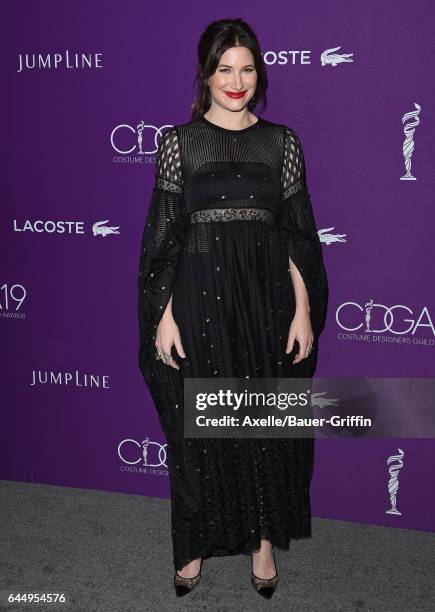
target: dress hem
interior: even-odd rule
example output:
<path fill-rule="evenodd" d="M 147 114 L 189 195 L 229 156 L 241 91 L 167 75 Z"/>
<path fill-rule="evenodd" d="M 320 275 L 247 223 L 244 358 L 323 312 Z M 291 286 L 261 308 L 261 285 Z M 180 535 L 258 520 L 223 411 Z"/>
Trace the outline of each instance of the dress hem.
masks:
<path fill-rule="evenodd" d="M 196 552 L 192 557 L 188 558 L 180 564 L 174 562 L 174 568 L 178 571 L 182 571 L 183 567 L 195 559 L 200 558 L 204 560 L 208 559 L 212 557 L 243 555 L 250 556 L 252 552 L 259 550 L 260 546 L 256 544 L 248 537 L 236 546 L 229 548 L 225 548 L 218 544 L 209 545 L 201 551 Z M 274 537 L 262 535 L 260 539 L 266 539 L 270 541 L 273 548 L 286 552 L 290 550 L 290 544 L 292 540 L 311 539 L 312 533 L 310 526 L 307 531 L 289 536 L 287 543 L 278 542 Z"/>

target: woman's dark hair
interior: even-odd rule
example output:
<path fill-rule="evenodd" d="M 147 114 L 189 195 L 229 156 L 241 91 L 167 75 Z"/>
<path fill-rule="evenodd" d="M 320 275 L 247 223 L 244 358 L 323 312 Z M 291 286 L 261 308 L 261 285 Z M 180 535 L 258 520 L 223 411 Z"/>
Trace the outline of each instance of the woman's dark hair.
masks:
<path fill-rule="evenodd" d="M 261 111 L 267 106 L 266 93 L 268 83 L 266 69 L 256 35 L 245 21 L 241 19 L 224 19 L 210 23 L 200 37 L 197 49 L 198 62 L 196 75 L 194 81 L 197 87 L 197 95 L 191 107 L 192 111 L 191 120 L 202 117 L 211 106 L 211 95 L 207 80 L 215 71 L 223 54 L 227 49 L 237 46 L 244 46 L 252 52 L 257 75 L 257 83 L 254 95 L 248 102 L 248 109 L 252 112 L 259 102 L 262 106 Z"/>

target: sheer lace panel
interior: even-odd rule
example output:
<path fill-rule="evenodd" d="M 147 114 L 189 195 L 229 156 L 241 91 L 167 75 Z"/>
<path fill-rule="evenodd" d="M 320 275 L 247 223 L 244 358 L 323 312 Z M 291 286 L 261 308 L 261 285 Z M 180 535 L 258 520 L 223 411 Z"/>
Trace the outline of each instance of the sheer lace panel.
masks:
<path fill-rule="evenodd" d="M 226 221 L 241 220 L 256 220 L 264 222 L 273 223 L 275 217 L 274 213 L 267 209 L 253 208 L 217 208 L 197 210 L 192 213 L 190 217 L 191 223 Z"/>
<path fill-rule="evenodd" d="M 157 171 L 157 185 L 162 188 L 170 191 L 181 192 L 183 183 L 181 158 L 177 132 L 176 128 L 172 128 L 164 133 L 159 144 L 156 163 Z"/>
<path fill-rule="evenodd" d="M 297 134 L 290 128 L 285 125 L 284 144 L 284 155 L 281 178 L 281 198 L 284 199 L 302 190 L 305 186 L 305 166 L 302 148 Z"/>

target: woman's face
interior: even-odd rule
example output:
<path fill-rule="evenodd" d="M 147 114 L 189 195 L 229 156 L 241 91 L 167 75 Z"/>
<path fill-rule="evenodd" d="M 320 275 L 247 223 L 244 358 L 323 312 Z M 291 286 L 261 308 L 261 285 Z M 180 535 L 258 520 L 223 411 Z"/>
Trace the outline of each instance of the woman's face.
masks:
<path fill-rule="evenodd" d="M 254 63 L 254 59 L 251 51 L 245 47 L 239 46 L 227 49 L 222 56 L 214 74 L 208 79 L 212 100 L 212 104 L 216 104 L 230 111 L 240 111 L 246 106 L 254 94 L 257 82 L 257 74 Z M 229 94 L 238 94 L 232 96 Z"/>

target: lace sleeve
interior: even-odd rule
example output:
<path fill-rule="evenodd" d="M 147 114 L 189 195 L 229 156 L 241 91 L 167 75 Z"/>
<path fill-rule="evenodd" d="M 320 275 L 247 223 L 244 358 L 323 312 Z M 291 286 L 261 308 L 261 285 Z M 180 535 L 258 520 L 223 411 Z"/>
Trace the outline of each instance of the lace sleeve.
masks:
<path fill-rule="evenodd" d="M 163 134 L 158 147 L 155 181 L 141 241 L 138 277 L 139 356 L 139 364 L 144 375 L 150 360 L 155 358 L 155 342 L 157 326 L 171 297 L 176 276 L 179 258 L 183 248 L 187 226 L 184 203 L 182 169 L 177 130 L 173 127 Z"/>
<path fill-rule="evenodd" d="M 278 223 L 283 232 L 285 246 L 290 257 L 298 269 L 304 281 L 308 293 L 312 326 L 315 337 L 322 331 L 325 322 L 328 296 L 328 286 L 321 245 L 313 212 L 310 195 L 306 183 L 305 162 L 300 141 L 296 133 L 290 128 L 284 125 L 283 162 L 281 180 L 281 193 L 278 219 Z"/>

